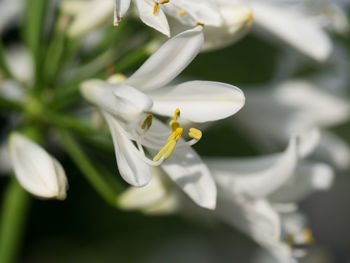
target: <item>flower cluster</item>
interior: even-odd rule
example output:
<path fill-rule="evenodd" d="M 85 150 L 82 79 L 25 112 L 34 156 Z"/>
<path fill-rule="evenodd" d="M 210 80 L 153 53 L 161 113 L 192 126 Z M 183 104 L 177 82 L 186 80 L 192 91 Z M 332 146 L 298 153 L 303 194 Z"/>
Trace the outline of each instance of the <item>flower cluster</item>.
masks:
<path fill-rule="evenodd" d="M 312 193 L 329 189 L 337 173 L 350 169 L 350 150 L 345 140 L 331 131 L 331 127 L 348 122 L 350 115 L 350 106 L 346 98 L 349 79 L 348 47 L 341 40 L 349 31 L 346 4 L 337 1 L 297 0 L 63 0 L 53 3 L 34 1 L 0 1 L 0 102 L 2 126 L 0 148 L 0 174 L 14 175 L 8 189 L 15 189 L 13 195 L 24 189 L 33 195 L 43 199 L 54 198 L 61 200 L 66 199 L 70 172 L 63 161 L 68 157 L 96 190 L 112 207 L 122 210 L 137 210 L 149 215 L 180 213 L 222 222 L 240 230 L 267 251 L 279 262 L 295 262 L 307 253 L 307 247 L 314 242 L 312 233 L 298 204 Z M 201 52 L 223 52 L 248 34 L 255 34 L 251 38 L 271 46 L 276 54 L 271 77 L 265 81 L 248 81 L 237 86 L 217 81 L 191 80 L 181 74 Z M 245 157 L 230 156 L 225 157 L 209 148 L 213 143 L 206 133 L 211 131 L 230 132 L 221 127 L 224 122 L 251 143 L 260 155 Z M 88 152 L 92 149 L 98 154 L 115 155 L 117 167 L 113 172 L 118 176 L 110 176 L 107 161 L 100 161 Z M 199 142 L 211 152 L 210 156 L 206 156 L 192 147 Z M 213 63 L 202 66 L 208 73 L 221 66 Z M 23 31 L 21 41 L 12 39 L 19 29 Z M 224 147 L 235 148 L 235 142 L 228 141 Z M 0 262 L 3 247 L 0 237 Z M 111 181 L 118 186 L 118 190 L 112 187 Z M 340 40 L 332 40 L 336 33 Z M 17 227 L 10 224 L 5 228 Z M 121 178 L 130 186 L 126 187 Z"/>

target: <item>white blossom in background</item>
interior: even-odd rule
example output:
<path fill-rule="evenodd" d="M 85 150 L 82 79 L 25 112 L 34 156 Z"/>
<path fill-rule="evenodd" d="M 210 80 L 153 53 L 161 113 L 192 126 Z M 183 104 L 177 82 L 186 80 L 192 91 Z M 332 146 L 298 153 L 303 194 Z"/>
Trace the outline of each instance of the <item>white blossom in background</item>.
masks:
<path fill-rule="evenodd" d="M 24 9 L 24 1 L 22 0 L 4 0 L 0 1 L 0 36 L 4 30 L 8 28 L 13 26 L 15 24 L 20 20 L 20 15 Z"/>
<path fill-rule="evenodd" d="M 326 30 L 329 25 L 334 25 L 330 27 L 336 31 L 346 31 L 348 27 L 348 21 L 344 12 L 335 1 L 323 1 L 313 0 L 307 1 L 299 0 L 295 1 L 281 0 L 218 0 L 219 2 L 233 5 L 242 4 L 248 5 L 252 10 L 254 18 L 255 32 L 268 40 L 281 40 L 297 50 L 302 54 L 321 62 L 326 60 L 331 53 L 333 47 L 331 39 Z"/>
<path fill-rule="evenodd" d="M 111 131 L 114 144 L 118 167 L 121 176 L 130 184 L 139 187 L 147 185 L 151 179 L 151 173 L 150 166 L 162 166 L 168 176 L 194 200 L 198 205 L 213 209 L 216 202 L 216 187 L 208 169 L 196 152 L 190 147 L 200 139 L 202 135 L 200 131 L 193 128 L 189 129 L 188 136 L 192 139 L 186 142 L 181 138 L 183 131 L 178 118 L 195 122 L 204 122 L 218 120 L 235 114 L 244 104 L 244 95 L 238 88 L 224 83 L 204 81 L 191 81 L 176 85 L 168 85 L 193 59 L 199 51 L 203 43 L 202 30 L 200 26 L 182 33 L 169 40 L 144 63 L 135 73 L 124 81 L 116 80 L 112 77 L 109 82 L 100 80 L 89 80 L 84 82 L 81 87 L 83 96 L 101 110 Z M 152 116 L 149 112 L 174 118 L 167 126 Z M 148 158 L 144 148 L 154 155 L 153 161 Z"/>
<path fill-rule="evenodd" d="M 113 11 L 114 13 L 114 24 L 117 25 L 127 12 L 132 2 L 136 8 L 140 19 L 147 25 L 170 37 L 170 30 L 167 18 L 168 15 L 178 20 L 179 22 L 192 27 L 199 23 L 201 24 L 217 26 L 222 23 L 222 18 L 215 0 L 203 0 L 189 1 L 179 0 L 173 1 L 161 0 L 157 1 L 153 0 L 70 0 L 64 0 L 61 4 L 61 9 L 63 13 L 68 15 L 73 16 L 73 21 L 68 30 L 68 34 L 73 37 L 82 35 L 109 21 L 113 22 Z"/>
<path fill-rule="evenodd" d="M 14 173 L 17 179 L 23 188 L 32 194 L 39 197 L 46 198 L 56 198 L 61 200 L 65 199 L 68 185 L 65 173 L 60 163 L 50 155 L 40 146 L 26 137 L 18 133 L 12 133 L 9 138 L 9 149 L 11 162 Z"/>
<path fill-rule="evenodd" d="M 347 100 L 343 97 L 337 95 L 326 87 L 322 88 L 323 85 L 328 84 L 326 75 L 322 75 L 307 79 L 293 79 L 274 84 L 270 87 L 255 89 L 247 89 L 248 104 L 238 117 L 239 127 L 247 133 L 260 146 L 266 148 L 273 148 L 278 144 L 285 142 L 293 134 L 300 133 L 308 130 L 319 129 L 321 138 L 319 145 L 314 155 L 322 160 L 330 163 L 339 169 L 344 169 L 348 167 L 350 163 L 350 151 L 348 145 L 339 137 L 324 129 L 347 121 L 350 116 L 350 106 Z M 334 83 L 332 75 L 330 75 L 330 82 Z"/>
<path fill-rule="evenodd" d="M 177 211 L 183 211 L 186 215 L 190 214 L 199 215 L 203 218 L 212 216 L 237 228 L 249 236 L 255 241 L 270 252 L 280 262 L 296 262 L 294 257 L 300 255 L 297 245 L 308 245 L 312 240 L 311 232 L 304 226 L 296 230 L 285 227 L 285 219 L 297 212 L 297 203 L 315 191 L 327 190 L 333 182 L 333 171 L 327 164 L 301 160 L 300 148 L 310 148 L 310 153 L 316 145 L 302 145 L 310 142 L 299 137 L 291 139 L 287 149 L 279 154 L 250 158 L 205 158 L 205 161 L 213 175 L 218 188 L 217 210 L 203 214 L 204 210 L 195 209 L 164 175 L 158 167 L 150 184 L 143 188 L 131 188 L 123 193 L 119 203 L 120 207 L 127 210 L 140 210 L 148 214 L 158 214 L 171 213 Z"/>

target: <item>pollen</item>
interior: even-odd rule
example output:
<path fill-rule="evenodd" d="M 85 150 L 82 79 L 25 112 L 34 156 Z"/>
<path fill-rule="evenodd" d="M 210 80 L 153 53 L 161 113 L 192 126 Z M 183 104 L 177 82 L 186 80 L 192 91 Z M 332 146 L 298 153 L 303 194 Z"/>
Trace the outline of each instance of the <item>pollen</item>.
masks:
<path fill-rule="evenodd" d="M 174 120 L 177 121 L 177 120 L 180 116 L 180 112 L 179 108 L 176 108 L 175 112 L 174 113 Z"/>
<path fill-rule="evenodd" d="M 186 12 L 182 10 L 183 11 L 179 11 L 178 14 L 179 16 L 183 16 L 187 13 Z"/>
<path fill-rule="evenodd" d="M 190 128 L 189 131 L 188 135 L 192 138 L 199 141 L 202 137 L 202 132 L 199 130 L 195 128 Z"/>
<path fill-rule="evenodd" d="M 157 2 L 155 2 L 153 12 L 153 14 L 156 14 L 159 6 L 159 3 Z"/>
<path fill-rule="evenodd" d="M 149 130 L 149 128 L 150 128 L 152 124 L 153 116 L 152 114 L 147 114 L 147 115 L 141 125 L 141 129 L 145 130 Z"/>

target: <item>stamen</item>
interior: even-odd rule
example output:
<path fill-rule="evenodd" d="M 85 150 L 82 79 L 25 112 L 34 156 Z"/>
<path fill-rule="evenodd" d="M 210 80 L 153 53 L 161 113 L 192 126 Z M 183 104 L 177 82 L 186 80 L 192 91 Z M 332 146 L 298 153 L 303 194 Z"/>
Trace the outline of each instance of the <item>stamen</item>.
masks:
<path fill-rule="evenodd" d="M 309 229 L 304 229 L 303 234 L 303 235 L 305 239 L 306 244 L 310 245 L 311 244 L 314 242 L 314 237 L 313 239 L 312 231 Z"/>
<path fill-rule="evenodd" d="M 147 114 L 147 115 L 141 125 L 141 129 L 146 130 L 146 131 L 149 130 L 152 124 L 153 116 L 152 114 Z"/>
<path fill-rule="evenodd" d="M 184 16 L 186 12 L 184 11 L 179 11 L 178 14 L 180 16 Z"/>
<path fill-rule="evenodd" d="M 174 113 L 174 120 L 177 121 L 177 120 L 180 116 L 180 112 L 179 108 L 176 108 L 175 112 Z"/>
<path fill-rule="evenodd" d="M 153 14 L 156 14 L 159 6 L 159 4 L 160 3 L 156 2 L 155 3 L 153 11 Z"/>
<path fill-rule="evenodd" d="M 172 132 L 176 131 L 176 129 L 180 127 L 180 126 L 179 122 L 175 121 L 176 120 L 171 120 L 169 124 L 170 128 L 171 126 L 171 130 Z"/>
<path fill-rule="evenodd" d="M 170 3 L 168 2 L 171 0 L 160 0 L 159 3 L 160 4 Z"/>
<path fill-rule="evenodd" d="M 173 133 L 169 136 L 168 141 L 166 144 L 158 153 L 153 159 L 153 161 L 157 161 L 164 157 L 164 161 L 170 157 L 174 150 L 177 143 L 177 140 L 181 137 L 183 130 L 182 128 L 177 128 L 175 132 L 171 132 Z"/>
<path fill-rule="evenodd" d="M 197 21 L 196 24 L 197 26 L 201 26 L 204 27 L 204 24 L 200 22 Z"/>
<path fill-rule="evenodd" d="M 202 138 L 202 132 L 199 130 L 195 128 L 190 128 L 189 131 L 188 135 L 190 135 L 188 136 L 198 141 Z"/>

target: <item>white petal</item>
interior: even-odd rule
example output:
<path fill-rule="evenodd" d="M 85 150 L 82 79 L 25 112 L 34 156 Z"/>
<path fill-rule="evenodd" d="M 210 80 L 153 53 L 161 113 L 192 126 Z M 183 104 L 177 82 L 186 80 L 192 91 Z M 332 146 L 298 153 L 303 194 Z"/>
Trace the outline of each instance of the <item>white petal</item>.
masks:
<path fill-rule="evenodd" d="M 288 7 L 276 1 L 276 4 L 269 4 L 265 2 L 263 3 L 259 1 L 255 1 L 251 3 L 253 11 L 256 25 L 270 32 L 286 42 L 304 54 L 309 56 L 319 61 L 323 61 L 330 55 L 332 48 L 332 43 L 324 30 L 317 22 L 310 17 L 304 17 L 300 11 Z"/>
<path fill-rule="evenodd" d="M 203 43 L 203 36 L 201 27 L 199 26 L 195 28 L 181 33 L 169 40 L 163 45 L 129 78 L 124 82 L 128 85 L 130 85 L 142 90 L 153 90 L 164 86 L 176 77 L 194 58 L 198 53 Z"/>
<path fill-rule="evenodd" d="M 92 1 L 87 1 L 83 8 L 77 13 L 73 20 L 68 29 L 68 35 L 71 37 L 79 37 L 93 30 L 109 20 L 108 19 L 109 17 L 112 24 L 113 13 L 114 7 L 114 0 L 90 0 Z"/>
<path fill-rule="evenodd" d="M 202 1 L 204 0 L 193 0 L 189 1 L 185 0 L 178 0 L 176 1 L 171 1 L 167 4 L 163 5 L 162 7 L 166 13 L 172 16 L 182 23 L 186 25 L 193 26 L 198 22 L 202 23 L 206 26 L 208 25 L 215 26 L 219 26 L 222 22 L 222 18 L 216 1 L 208 0 Z M 185 11 L 185 14 L 181 16 L 179 14 L 180 11 Z"/>
<path fill-rule="evenodd" d="M 334 172 L 331 167 L 323 163 L 304 162 L 300 165 L 299 165 L 295 173 L 286 184 L 271 195 L 269 199 L 274 202 L 293 203 L 298 202 L 302 200 L 311 194 L 316 191 L 323 190 L 327 190 L 331 187 L 334 177 Z"/>
<path fill-rule="evenodd" d="M 281 225 L 279 216 L 272 208 L 266 200 L 248 200 L 240 195 L 223 195 L 219 186 L 217 208 L 215 212 L 222 220 L 238 229 L 249 236 L 261 245 L 266 246 L 279 242 Z"/>
<path fill-rule="evenodd" d="M 103 109 L 118 118 L 126 120 L 138 119 L 139 116 L 145 111 L 150 110 L 153 104 L 152 100 L 145 94 L 132 87 L 121 84 L 112 84 L 104 81 L 98 80 L 89 80 L 82 83 L 81 87 L 81 91 L 84 97 L 90 102 Z"/>
<path fill-rule="evenodd" d="M 17 133 L 10 134 L 9 143 L 9 147 L 10 155 L 14 171 L 19 183 L 29 192 L 39 197 L 64 199 L 66 195 L 67 181 L 63 167 L 41 147 L 27 138 Z"/>
<path fill-rule="evenodd" d="M 158 8 L 157 14 L 153 14 L 154 5 L 154 1 L 150 0 L 134 0 L 134 2 L 138 10 L 140 18 L 145 24 L 153 28 L 166 35 L 166 36 L 170 36 L 170 32 L 168 23 L 165 15 L 161 8 Z"/>
<path fill-rule="evenodd" d="M 159 167 L 151 167 L 152 174 L 152 178 L 150 182 L 145 186 L 141 188 L 136 188 L 132 187 L 127 190 L 120 195 L 118 204 L 120 208 L 127 210 L 134 210 L 146 208 L 155 204 L 159 202 L 166 197 L 167 193 L 167 189 L 164 183 L 161 178 L 164 174 L 160 169 Z"/>
<path fill-rule="evenodd" d="M 181 148 L 176 148 L 171 156 L 161 166 L 165 172 L 188 196 L 196 203 L 200 206 L 211 209 L 214 209 L 216 205 L 216 186 L 208 168 L 197 153 L 190 147 L 185 147 Z M 160 131 L 169 129 L 168 127 L 155 119 L 155 124 L 160 127 Z M 158 152 L 153 149 L 148 149 L 152 154 L 156 154 Z M 178 142 L 180 144 L 184 142 L 181 138 Z"/>
<path fill-rule="evenodd" d="M 204 26 L 204 34 L 205 40 L 203 48 L 205 50 L 209 50 L 221 48 L 230 45 L 234 43 L 243 37 L 248 32 L 251 27 L 253 23 L 253 16 L 252 11 L 250 8 L 239 6 L 241 7 L 226 5 L 220 8 L 222 14 L 224 18 L 224 23 L 220 26 Z"/>
<path fill-rule="evenodd" d="M 137 150 L 134 144 L 128 137 L 126 133 L 115 118 L 111 115 L 106 112 L 102 112 L 105 118 L 110 129 L 113 141 L 117 163 L 120 174 L 125 181 L 134 186 L 139 187 L 143 186 L 149 183 L 151 179 L 151 174 L 149 166 L 138 156 Z"/>
<path fill-rule="evenodd" d="M 149 94 L 154 102 L 153 108 L 150 110 L 154 113 L 171 117 L 173 114 L 175 109 L 179 107 L 181 114 L 181 118 L 195 122 L 206 122 L 225 118 L 234 114 L 242 108 L 245 102 L 244 94 L 241 90 L 231 85 L 217 82 L 203 81 L 189 81 L 172 88 L 162 89 Z"/>
<path fill-rule="evenodd" d="M 175 192 L 174 185 L 173 183 L 169 182 L 164 173 L 159 167 L 151 167 L 152 175 L 152 179 L 149 184 L 141 188 L 131 188 L 125 191 L 119 198 L 119 207 L 126 210 L 138 210 L 138 209 L 147 214 L 154 214 L 161 215 L 173 213 L 177 211 L 180 205 L 179 203 L 180 201 L 178 197 Z"/>
<path fill-rule="evenodd" d="M 131 0 L 116 0 L 116 9 L 118 16 L 119 19 L 121 19 L 127 11 L 129 8 Z"/>
<path fill-rule="evenodd" d="M 338 170 L 344 170 L 350 168 L 350 149 L 348 143 L 341 138 L 329 132 L 323 131 L 321 135 L 320 143 L 314 154 L 312 156 L 314 159 L 321 160 L 332 165 Z"/>
<path fill-rule="evenodd" d="M 245 159 L 223 158 L 206 158 L 205 160 L 213 174 L 215 180 L 221 188 L 228 192 L 233 192 L 242 193 L 252 197 L 263 197 L 268 195 L 280 187 L 292 176 L 295 169 L 298 157 L 298 150 L 296 146 L 296 140 L 294 137 L 290 142 L 288 147 L 285 152 L 277 155 Z"/>
<path fill-rule="evenodd" d="M 34 62 L 32 57 L 29 51 L 24 46 L 18 45 L 16 46 L 10 46 L 10 47 L 6 49 L 5 56 L 6 62 L 9 67 L 10 70 L 14 76 L 18 81 L 30 84 L 32 81 L 34 73 L 33 71 L 34 67 Z"/>
<path fill-rule="evenodd" d="M 175 150 L 169 159 L 166 160 L 162 165 L 162 167 L 168 176 L 199 206 L 210 209 L 215 209 L 216 203 L 216 186 L 209 170 L 203 161 L 202 161 L 197 153 L 189 147 L 175 149 Z M 182 143 L 181 139 L 178 143 Z"/>

